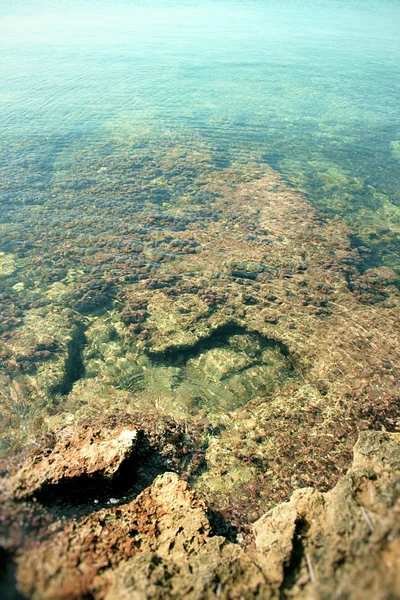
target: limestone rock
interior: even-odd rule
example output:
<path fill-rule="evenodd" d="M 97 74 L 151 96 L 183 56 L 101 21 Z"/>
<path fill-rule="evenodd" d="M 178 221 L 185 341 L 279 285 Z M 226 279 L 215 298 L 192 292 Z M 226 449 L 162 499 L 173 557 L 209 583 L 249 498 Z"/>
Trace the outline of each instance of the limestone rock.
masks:
<path fill-rule="evenodd" d="M 24 552 L 19 560 L 18 577 L 20 589 L 27 597 L 37 600 L 75 599 L 87 597 L 103 598 L 109 588 L 108 600 L 123 597 L 129 593 L 124 588 L 133 590 L 133 598 L 167 597 L 170 589 L 172 597 L 215 597 L 218 588 L 220 597 L 230 597 L 221 591 L 224 585 L 239 586 L 245 597 L 254 598 L 260 588 L 265 590 L 263 597 L 268 597 L 267 584 L 258 569 L 238 546 L 229 543 L 222 537 L 212 536 L 203 501 L 175 473 L 165 473 L 131 503 L 111 509 L 104 509 L 77 522 L 66 523 L 63 531 L 56 533 L 37 547 Z"/>
<path fill-rule="evenodd" d="M 332 490 L 324 494 L 310 488 L 296 490 L 289 503 L 280 505 L 270 511 L 253 525 L 258 555 L 255 559 L 272 585 L 277 596 L 301 598 L 369 598 L 379 600 L 400 597 L 400 496 L 398 483 L 400 471 L 400 435 L 374 432 L 362 432 L 354 451 L 354 464 L 348 472 Z"/>
<path fill-rule="evenodd" d="M 276 506 L 253 524 L 254 543 L 246 548 L 213 533 L 204 500 L 173 472 L 161 475 L 132 502 L 112 508 L 103 508 L 91 514 L 50 527 L 47 536 L 36 544 L 29 544 L 18 553 L 17 580 L 22 593 L 33 600 L 76 600 L 88 597 L 110 600 L 155 600 L 161 598 L 196 599 L 280 599 L 285 598 L 314 599 L 336 598 L 390 600 L 400 596 L 400 509 L 398 484 L 400 469 L 400 434 L 362 432 L 355 448 L 353 466 L 332 490 L 324 494 L 309 487 L 297 490 L 289 502 Z"/>
<path fill-rule="evenodd" d="M 71 427 L 63 430 L 53 449 L 48 453 L 39 453 L 29 456 L 20 469 L 4 482 L 4 491 L 15 498 L 20 499 L 31 496 L 46 486 L 52 485 L 81 476 L 95 476 L 112 477 L 120 467 L 122 463 L 134 450 L 138 441 L 138 432 L 131 428 L 120 428 L 114 431 L 100 430 L 95 428 L 83 429 L 75 429 Z"/>
<path fill-rule="evenodd" d="M 261 573 L 239 546 L 224 542 L 223 538 L 214 537 L 207 540 L 199 553 L 185 560 L 179 557 L 169 558 L 153 553 L 141 554 L 131 559 L 115 572 L 115 580 L 106 596 L 106 600 L 118 600 L 125 597 L 131 600 L 147 600 L 151 598 L 197 599 L 234 598 L 252 599 L 257 598 L 270 598 L 270 589 Z"/>

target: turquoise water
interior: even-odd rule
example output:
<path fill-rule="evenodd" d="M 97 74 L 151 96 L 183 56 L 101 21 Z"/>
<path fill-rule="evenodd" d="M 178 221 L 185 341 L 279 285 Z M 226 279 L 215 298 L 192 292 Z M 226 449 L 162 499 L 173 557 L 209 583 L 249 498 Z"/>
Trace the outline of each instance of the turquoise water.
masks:
<path fill-rule="evenodd" d="M 64 591 L 52 576 L 55 561 L 40 559 L 42 534 L 49 544 L 65 524 L 73 553 L 79 543 L 78 516 L 129 501 L 159 473 L 173 470 L 186 479 L 239 532 L 299 487 L 332 488 L 350 465 L 360 430 L 394 431 L 398 422 L 399 328 L 400 202 L 400 0 L 0 0 L 0 464 L 3 478 L 10 474 L 4 458 L 19 452 L 38 466 L 38 489 L 22 476 L 15 499 L 34 493 L 33 509 L 12 503 L 0 520 L 11 532 L 2 533 L 1 561 L 18 548 L 19 578 L 24 580 L 25 557 L 22 546 L 38 548 L 38 562 L 26 570 L 31 594 L 40 597 L 40 581 L 50 581 L 56 593 L 74 594 L 73 586 Z M 102 461 L 108 439 L 122 440 L 110 431 L 123 425 L 139 430 L 138 444 L 118 471 Z M 294 551 L 280 591 L 286 598 L 286 584 L 307 585 L 296 549 L 305 528 L 296 526 Z M 104 431 L 97 473 L 91 467 L 96 431 Z M 77 577 L 88 582 L 95 572 L 97 549 Z M 98 583 L 107 572 L 95 577 L 94 596 L 103 594 Z M 55 443 L 68 437 L 64 455 Z M 42 530 L 36 507 L 46 514 Z M 77 455 L 82 456 L 82 471 L 76 468 Z M 48 524 L 62 514 L 62 524 Z"/>
<path fill-rule="evenodd" d="M 72 391 L 77 380 L 101 380 L 101 385 L 134 394 L 148 390 L 167 390 L 174 408 L 178 387 L 196 405 L 215 408 L 223 389 L 228 390 L 222 404 L 230 408 L 259 397 L 262 389 L 268 396 L 294 375 L 295 367 L 280 346 L 270 348 L 242 330 L 238 339 L 226 335 L 188 360 L 154 362 L 151 353 L 162 352 L 162 331 L 167 331 L 176 347 L 190 346 L 208 335 L 206 329 L 194 334 L 197 311 L 214 310 L 242 292 L 219 286 L 221 261 L 211 255 L 208 266 L 202 252 L 216 227 L 225 232 L 224 219 L 244 218 L 229 214 L 229 202 L 217 205 L 219 181 L 223 197 L 230 198 L 229 181 L 252 181 L 273 167 L 289 185 L 303 193 L 327 217 L 349 224 L 352 244 L 360 250 L 354 260 L 361 273 L 376 265 L 399 269 L 400 185 L 400 4 L 395 0 L 368 1 L 246 1 L 92 2 L 3 2 L 0 8 L 0 191 L 0 383 L 5 390 L 11 430 L 18 412 L 23 422 L 39 420 L 32 406 L 47 413 Z M 179 332 L 169 329 L 157 306 L 133 289 L 136 282 L 171 273 L 185 273 L 172 295 Z M 244 246 L 239 261 L 252 261 L 256 247 L 267 241 L 263 230 L 252 237 L 254 248 Z M 200 389 L 216 389 L 203 400 L 186 383 L 191 380 Z M 185 302 L 186 294 L 203 295 L 206 300 Z M 202 283 L 190 281 L 191 273 L 202 273 Z M 150 343 L 147 325 L 156 332 Z M 115 332 L 108 323 L 119 321 Z"/>
<path fill-rule="evenodd" d="M 210 143 L 221 165 L 240 160 L 264 160 L 331 214 L 337 214 L 349 221 L 363 241 L 373 247 L 375 260 L 395 267 L 398 262 L 398 245 L 400 157 L 400 45 L 399 41 L 400 5 L 396 0 L 361 2 L 355 0 L 328 2 L 321 0 L 279 2 L 275 1 L 229 2 L 123 2 L 62 2 L 55 5 L 42 2 L 3 2 L 0 11 L 0 126 L 2 133 L 1 167 L 8 183 L 6 197 L 17 207 L 19 202 L 35 202 L 36 185 L 46 186 L 59 168 L 79 169 L 79 149 L 133 136 L 155 138 L 164 131 L 190 135 Z M 27 162 L 40 171 L 35 184 L 15 180 L 16 169 Z"/>

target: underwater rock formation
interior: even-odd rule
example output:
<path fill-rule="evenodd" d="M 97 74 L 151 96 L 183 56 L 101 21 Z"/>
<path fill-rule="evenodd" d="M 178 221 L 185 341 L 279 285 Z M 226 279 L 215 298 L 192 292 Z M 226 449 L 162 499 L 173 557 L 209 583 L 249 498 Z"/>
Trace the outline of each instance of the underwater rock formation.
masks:
<path fill-rule="evenodd" d="M 19 572 L 20 585 L 38 598 L 47 589 L 56 590 L 51 570 L 39 590 L 41 551 L 50 553 L 42 533 L 48 529 L 61 549 L 54 559 L 62 582 L 64 540 L 76 538 L 76 554 L 81 540 L 78 522 L 89 531 L 100 511 L 117 523 L 116 511 L 130 505 L 136 515 L 138 494 L 161 494 L 148 490 L 158 475 L 162 486 L 184 486 L 184 480 L 205 500 L 214 534 L 230 529 L 248 548 L 251 541 L 250 525 L 301 489 L 312 486 L 314 492 L 299 492 L 298 500 L 305 506 L 331 489 L 350 466 L 354 444 L 362 432 L 396 432 L 399 422 L 399 275 L 386 265 L 340 220 L 327 218 L 255 156 L 252 163 L 229 162 L 217 168 L 211 147 L 198 141 L 167 138 L 152 144 L 147 140 L 126 142 L 126 146 L 86 148 L 82 156 L 82 187 L 66 169 L 63 180 L 53 180 L 37 201 L 34 223 L 30 204 L 21 206 L 18 217 L 11 211 L 2 231 L 0 310 L 0 428 L 4 500 L 5 551 L 8 557 L 22 548 Z M 143 586 L 148 574 L 157 595 L 160 583 L 168 589 L 183 568 L 160 554 L 155 544 L 144 545 L 150 561 L 128 542 L 136 567 L 122 566 L 120 582 L 107 578 L 122 558 L 108 566 L 109 548 L 101 558 L 101 573 L 86 565 L 74 580 L 91 594 L 119 593 L 118 584 Z M 297 562 L 289 550 L 284 560 L 283 579 L 260 580 L 260 594 L 290 594 L 293 568 L 305 571 L 303 554 Z M 233 572 L 239 586 L 243 551 L 231 534 L 221 543 Z M 203 575 L 211 594 L 229 594 L 228 574 Z M 25 580 L 21 568 L 29 550 L 31 568 Z M 292 522 L 285 521 L 287 530 L 299 534 Z M 172 470 L 180 479 L 165 477 Z"/>

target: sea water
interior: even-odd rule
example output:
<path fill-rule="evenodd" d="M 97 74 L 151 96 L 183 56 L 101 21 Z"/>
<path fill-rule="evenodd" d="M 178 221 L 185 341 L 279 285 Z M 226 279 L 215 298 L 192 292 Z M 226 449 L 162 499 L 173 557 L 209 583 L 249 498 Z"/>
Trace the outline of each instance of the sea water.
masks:
<path fill-rule="evenodd" d="M 58 157 L 68 157 L 71 170 L 78 169 L 80 145 L 102 143 L 117 132 L 120 136 L 140 134 L 157 135 L 162 129 L 194 134 L 212 143 L 219 161 L 251 157 L 254 152 L 332 215 L 337 214 L 348 220 L 366 242 L 379 246 L 377 259 L 393 266 L 398 260 L 398 248 L 400 132 L 399 127 L 400 45 L 399 41 L 400 7 L 396 0 L 346 0 L 290 0 L 284 3 L 273 0 L 198 2 L 183 0 L 172 2 L 107 1 L 33 2 L 5 2 L 0 7 L 0 124 L 2 139 L 2 177 L 13 181 L 18 163 L 23 164 L 26 154 L 33 151 L 43 180 L 47 181 L 55 171 Z M 15 207 L 35 192 L 16 180 L 7 190 Z M 383 244 L 378 231 L 389 229 Z"/>
<path fill-rule="evenodd" d="M 169 365 L 159 365 L 159 358 L 130 360 L 118 345 L 118 334 L 106 329 L 118 316 L 121 289 L 133 279 L 129 257 L 123 269 L 117 259 L 121 246 L 137 255 L 147 243 L 144 264 L 134 263 L 143 277 L 155 270 L 172 271 L 182 254 L 193 256 L 184 268 L 196 272 L 196 240 L 186 243 L 175 252 L 161 253 L 157 248 L 165 221 L 180 218 L 186 227 L 182 214 L 191 203 L 201 207 L 204 222 L 214 220 L 205 212 L 215 197 L 202 186 L 212 174 L 247 169 L 248 176 L 273 168 L 290 187 L 306 196 L 324 218 L 348 225 L 352 246 L 363 249 L 361 272 L 378 265 L 399 269 L 400 177 L 400 6 L 397 0 L 307 0 L 134 1 L 3 1 L 0 8 L 0 187 L 0 262 L 3 336 L 2 381 L 11 427 L 23 427 L 36 418 L 31 409 L 36 402 L 39 422 L 72 391 L 75 382 L 107 372 L 107 383 L 130 394 L 148 389 L 176 391 L 188 359 L 175 358 Z M 234 401 L 235 385 L 246 402 L 255 396 L 239 374 L 253 362 L 266 382 L 277 371 L 285 381 L 294 371 L 279 348 L 257 339 L 250 332 L 221 332 L 218 344 L 228 345 L 230 390 L 221 403 L 225 410 Z M 208 389 L 206 401 L 193 392 L 193 405 L 215 408 L 226 385 L 212 380 L 197 385 Z M 262 351 L 266 343 L 272 372 L 261 374 L 263 362 L 248 356 Z M 69 349 L 64 375 L 52 357 Z M 141 207 L 148 207 L 148 219 L 139 223 L 136 215 Z M 136 305 L 135 319 L 145 319 L 145 308 Z M 79 315 L 72 325 L 67 309 Z M 92 334 L 91 350 L 81 351 Z M 218 360 L 213 354 L 198 363 Z M 155 385 L 149 373 L 158 372 Z"/>

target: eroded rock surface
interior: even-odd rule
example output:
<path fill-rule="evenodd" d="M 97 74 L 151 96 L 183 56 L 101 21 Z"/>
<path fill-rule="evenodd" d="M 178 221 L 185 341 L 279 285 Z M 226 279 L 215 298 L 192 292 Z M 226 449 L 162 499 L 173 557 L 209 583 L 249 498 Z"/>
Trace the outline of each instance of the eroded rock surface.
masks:
<path fill-rule="evenodd" d="M 391 600 L 400 596 L 400 458 L 400 434 L 363 432 L 355 448 L 353 466 L 332 490 L 326 493 L 310 488 L 296 490 L 289 503 L 279 504 L 253 524 L 253 538 L 248 538 L 246 544 L 233 543 L 220 535 L 215 535 L 204 499 L 176 474 L 168 472 L 160 476 L 133 501 L 113 507 L 100 509 L 82 517 L 52 523 L 41 540 L 23 542 L 16 553 L 18 586 L 24 595 L 35 600 L 75 600 L 87 598 L 114 600 L 125 598 L 132 600 L 167 598 L 207 599 L 212 598 L 280 598 L 335 598 Z M 111 475 L 115 470 L 115 440 L 121 439 L 121 429 L 108 437 L 110 444 L 110 465 L 103 469 Z M 59 464 L 49 462 L 49 477 L 54 480 L 59 472 Z M 23 482 L 25 476 L 23 467 L 19 472 Z M 4 535 L 1 544 L 7 547 Z"/>
<path fill-rule="evenodd" d="M 132 453 L 138 445 L 138 431 L 124 427 L 115 431 L 101 430 L 90 428 L 85 431 L 83 439 L 81 430 L 76 431 L 72 428 L 63 430 L 53 449 L 46 455 L 39 452 L 37 456 L 29 457 L 15 475 L 6 480 L 5 492 L 19 499 L 33 496 L 44 487 L 59 484 L 78 477 L 89 476 L 101 476 L 109 479 L 116 473 L 121 465 Z"/>
<path fill-rule="evenodd" d="M 273 586 L 276 597 L 312 598 L 370 598 L 376 600 L 400 597 L 400 434 L 362 433 L 355 447 L 353 466 L 332 490 L 323 494 L 312 488 L 296 490 L 289 503 L 279 505 L 270 511 L 253 525 L 257 551 L 257 562 Z"/>
<path fill-rule="evenodd" d="M 195 419 L 207 419 L 210 425 L 203 439 L 207 468 L 193 472 L 192 485 L 207 496 L 207 500 L 237 525 L 254 520 L 277 503 L 287 500 L 296 488 L 312 485 L 325 492 L 332 487 L 351 464 L 351 452 L 360 430 L 396 430 L 400 413 L 398 404 L 399 352 L 398 346 L 399 304 L 398 276 L 387 266 L 377 266 L 367 248 L 357 244 L 352 229 L 338 220 L 329 220 L 260 160 L 215 168 L 212 148 L 182 140 L 165 139 L 153 147 L 141 146 L 136 139 L 121 158 L 89 148 L 82 168 L 90 187 L 79 189 L 69 177 L 63 182 L 62 203 L 53 195 L 41 221 L 47 230 L 28 228 L 32 216 L 21 207 L 21 218 L 27 243 L 14 254 L 17 271 L 4 277 L 9 290 L 2 297 L 0 332 L 0 405 L 4 417 L 0 425 L 0 453 L 21 449 L 62 426 L 115 413 L 136 410 L 186 420 L 190 429 Z M 110 172 L 118 183 L 110 189 Z M 12 247 L 13 227 L 6 232 Z M 58 223 L 47 225 L 56 214 Z"/>
<path fill-rule="evenodd" d="M 45 438 L 24 457 L 15 457 L 14 463 L 2 460 L 1 467 L 6 474 L 1 483 L 0 492 L 4 500 L 28 500 L 35 498 L 47 504 L 62 501 L 72 504 L 84 504 L 95 498 L 101 498 L 115 491 L 136 494 L 152 482 L 155 476 L 168 470 L 176 469 L 182 475 L 188 478 L 192 464 L 203 461 L 201 442 L 198 437 L 202 427 L 200 423 L 197 431 L 193 428 L 189 431 L 185 422 L 153 414 L 125 413 L 113 417 L 66 427 Z"/>
<path fill-rule="evenodd" d="M 361 431 L 395 432 L 399 421 L 399 283 L 397 274 L 354 236 L 356 232 L 339 220 L 329 220 L 254 155 L 254 162 L 229 162 L 217 168 L 212 147 L 170 135 L 152 145 L 137 138 L 124 142 L 126 153 L 99 146 L 80 151 L 83 187 L 67 169 L 63 180 L 52 179 L 34 214 L 27 203 L 4 225 L 0 304 L 0 451 L 3 456 L 19 450 L 26 466 L 6 466 L 4 547 L 12 554 L 21 547 L 20 580 L 33 595 L 52 586 L 53 573 L 46 573 L 48 584 L 38 584 L 43 574 L 44 531 L 50 522 L 50 537 L 65 534 L 72 544 L 83 518 L 89 531 L 99 511 L 123 511 L 160 475 L 172 470 L 189 484 L 246 539 L 248 525 L 304 487 L 313 487 L 312 498 L 323 498 L 349 468 L 354 445 Z M 92 595 L 109 593 L 122 584 L 144 589 L 147 573 L 157 595 L 160 586 L 176 595 L 180 589 L 174 578 L 188 571 L 151 545 L 148 563 L 141 552 L 131 555 L 122 578 L 105 583 L 105 572 L 117 566 L 106 563 L 80 584 Z M 301 575 L 298 582 L 296 559 L 301 528 L 292 503 L 283 505 L 280 517 L 286 536 L 276 570 L 260 593 L 289 595 L 310 587 L 300 550 Z M 236 594 L 220 580 L 207 588 L 209 594 Z M 24 580 L 23 563 L 29 548 L 30 558 L 32 580 Z M 298 492 L 298 501 L 309 507 L 309 492 Z M 63 545 L 57 559 L 62 583 Z M 233 552 L 250 559 L 236 543 Z M 307 552 L 312 564 L 317 560 L 310 546 Z M 195 581 L 192 593 L 205 594 L 198 586 Z M 24 243 L 15 244 L 17 231 Z M 142 417 L 125 418 L 134 411 Z M 235 574 L 235 586 L 243 579 Z"/>
<path fill-rule="evenodd" d="M 90 594 L 97 598 L 103 598 L 108 588 L 112 585 L 108 598 L 124 597 L 121 585 L 140 589 L 140 579 L 145 597 L 157 597 L 157 593 L 175 595 L 174 586 L 180 598 L 197 588 L 197 596 L 211 585 L 217 587 L 220 580 L 227 584 L 230 578 L 227 573 L 235 580 L 237 571 L 246 574 L 245 581 L 237 584 L 249 593 L 266 584 L 256 566 L 246 557 L 238 546 L 228 543 L 223 537 L 211 537 L 211 528 L 206 515 L 204 502 L 175 474 L 167 473 L 157 478 L 133 503 L 111 509 L 104 509 L 78 523 L 72 522 L 37 548 L 23 553 L 18 573 L 19 585 L 26 596 L 37 599 L 83 598 Z M 155 589 L 153 596 L 149 596 L 154 585 Z M 114 571 L 118 566 L 121 570 L 120 574 Z"/>

